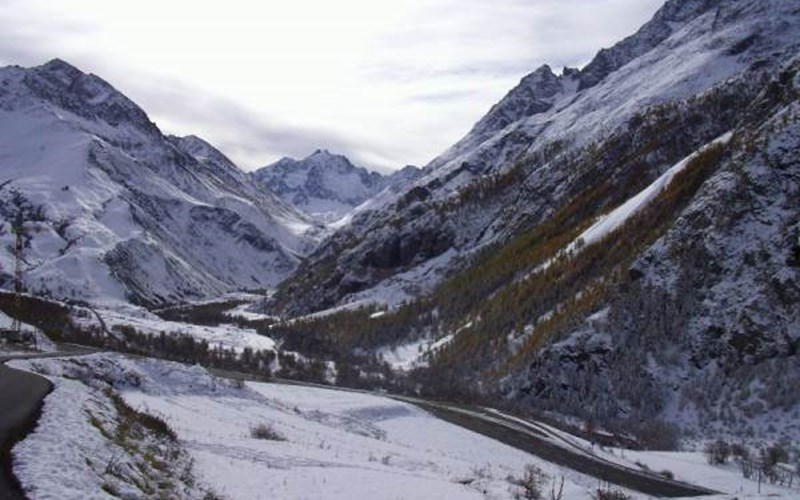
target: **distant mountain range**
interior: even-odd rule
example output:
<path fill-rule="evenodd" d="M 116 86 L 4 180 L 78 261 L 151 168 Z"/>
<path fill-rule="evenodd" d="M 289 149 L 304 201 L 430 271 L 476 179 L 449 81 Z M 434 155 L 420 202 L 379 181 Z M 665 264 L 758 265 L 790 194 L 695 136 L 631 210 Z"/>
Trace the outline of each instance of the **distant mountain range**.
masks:
<path fill-rule="evenodd" d="M 142 109 L 98 76 L 87 74 L 61 60 L 57 59 L 35 68 L 8 67 L 0 69 L 0 145 L 3 162 L 0 172 L 0 220 L 5 220 L 4 248 L 0 252 L 0 277 L 8 287 L 14 264 L 10 231 L 16 211 L 11 200 L 20 200 L 42 212 L 39 220 L 31 221 L 27 238 L 25 279 L 28 290 L 62 299 L 98 301 L 130 301 L 151 307 L 243 290 L 270 289 L 290 274 L 300 260 L 332 230 L 325 225 L 341 219 L 370 198 L 395 192 L 418 175 L 419 170 L 411 166 L 387 176 L 353 166 L 345 157 L 320 151 L 301 161 L 286 159 L 251 174 L 241 171 L 230 159 L 198 136 L 178 137 L 164 135 Z"/>
<path fill-rule="evenodd" d="M 421 172 L 416 167 L 408 166 L 389 175 L 385 175 L 355 166 L 344 156 L 332 154 L 326 150 L 318 150 L 302 160 L 284 158 L 273 164 L 259 169 L 252 174 L 257 183 L 275 194 L 285 202 L 301 210 L 320 222 L 333 222 L 345 216 L 358 206 L 387 189 L 396 189 L 404 186 L 414 180 Z"/>

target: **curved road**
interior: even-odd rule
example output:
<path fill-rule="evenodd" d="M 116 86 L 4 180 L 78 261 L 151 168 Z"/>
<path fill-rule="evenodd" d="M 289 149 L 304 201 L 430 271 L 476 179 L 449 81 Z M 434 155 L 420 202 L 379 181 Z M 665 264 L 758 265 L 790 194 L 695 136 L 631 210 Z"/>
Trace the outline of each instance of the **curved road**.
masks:
<path fill-rule="evenodd" d="M 6 367 L 5 362 L 14 359 L 23 359 L 72 356 L 98 352 L 94 349 L 68 344 L 59 344 L 60 351 L 51 353 L 37 353 L 24 356 L 0 357 L 0 500 L 25 500 L 24 494 L 17 479 L 13 474 L 11 451 L 14 445 L 20 441 L 35 428 L 45 397 L 52 389 L 52 383 L 44 377 L 28 372 Z"/>
<path fill-rule="evenodd" d="M 0 478 L 0 499 L 25 499 L 18 482 L 13 475 L 12 467 L 11 450 L 15 444 L 27 435 L 34 427 L 42 406 L 44 397 L 52 390 L 52 385 L 47 379 L 31 373 L 14 369 L 0 363 L 0 406 L 2 410 L 0 414 L 0 464 L 2 471 Z"/>
<path fill-rule="evenodd" d="M 719 492 L 687 483 L 668 479 L 661 476 L 613 463 L 583 450 L 573 449 L 558 444 L 531 424 L 495 413 L 489 413 L 481 409 L 473 409 L 413 398 L 398 396 L 389 396 L 395 399 L 411 403 L 431 413 L 436 417 L 489 437 L 553 463 L 599 479 L 599 480 L 657 497 L 673 498 L 678 497 L 693 497 L 719 494 Z"/>
<path fill-rule="evenodd" d="M 441 419 L 481 434 L 556 464 L 596 478 L 602 481 L 660 498 L 693 497 L 721 494 L 716 491 L 684 482 L 671 480 L 659 475 L 613 463 L 578 447 L 562 437 L 553 434 L 533 423 L 476 407 L 469 407 L 386 393 L 376 393 L 382 396 L 415 405 Z M 221 370 L 209 370 L 216 375 L 227 378 L 277 383 L 372 394 L 376 392 L 280 379 L 265 380 L 244 373 Z"/>

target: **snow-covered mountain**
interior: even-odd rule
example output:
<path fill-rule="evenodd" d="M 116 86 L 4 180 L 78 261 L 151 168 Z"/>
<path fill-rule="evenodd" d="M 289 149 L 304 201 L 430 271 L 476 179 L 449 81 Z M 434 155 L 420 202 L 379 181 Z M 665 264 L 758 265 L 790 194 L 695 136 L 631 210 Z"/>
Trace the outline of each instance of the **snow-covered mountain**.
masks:
<path fill-rule="evenodd" d="M 377 195 L 386 189 L 399 189 L 412 181 L 420 171 L 413 166 L 409 166 L 390 175 L 385 175 L 355 166 L 345 156 L 333 154 L 325 150 L 318 150 L 301 161 L 286 157 L 251 174 L 257 182 L 289 204 L 303 211 L 320 222 L 331 222 L 341 219 L 361 204 Z"/>
<path fill-rule="evenodd" d="M 213 147 L 196 137 L 165 137 L 142 109 L 99 77 L 85 73 L 59 59 L 35 68 L 8 67 L 0 69 L 0 192 L 6 229 L 0 254 L 0 265 L 7 278 L 14 266 L 9 228 L 20 204 L 37 208 L 27 224 L 28 239 L 24 257 L 25 285 L 30 291 L 62 298 L 96 301 L 128 300 L 151 305 L 213 295 L 239 289 L 270 288 L 289 274 L 315 243 L 312 223 L 307 217 L 264 189 L 256 188 L 249 176 Z"/>
<path fill-rule="evenodd" d="M 519 403 L 607 421 L 651 422 L 659 417 L 697 429 L 768 432 L 769 422 L 781 422 L 774 432 L 796 431 L 782 414 L 800 409 L 800 393 L 783 390 L 798 385 L 800 334 L 800 227 L 796 207 L 800 184 L 800 9 L 794 0 L 670 0 L 638 32 L 597 55 L 585 68 L 556 74 L 546 65 L 529 75 L 474 126 L 467 136 L 426 166 L 421 177 L 384 207 L 362 212 L 318 248 L 281 287 L 270 307 L 293 315 L 376 302 L 400 309 L 379 316 L 382 330 L 393 332 L 386 342 L 420 343 L 419 338 L 440 339 L 418 387 L 434 387 L 446 395 L 462 390 L 513 398 Z"/>
<path fill-rule="evenodd" d="M 543 221 L 580 192 L 604 179 L 643 185 L 659 176 L 670 163 L 731 128 L 739 117 L 734 109 L 721 109 L 717 116 L 698 117 L 694 122 L 666 131 L 661 138 L 641 138 L 643 119 L 647 113 L 703 99 L 717 88 L 773 75 L 796 54 L 798 13 L 787 0 L 752 1 L 671 0 L 637 33 L 599 54 L 583 70 L 566 69 L 558 76 L 546 65 L 523 78 L 465 137 L 425 167 L 422 176 L 384 209 L 364 212 L 315 252 L 298 274 L 313 274 L 315 279 L 287 285 L 277 299 L 295 312 L 307 312 L 369 297 L 397 302 L 431 287 L 447 274 L 451 262 Z M 607 163 L 589 162 L 602 145 L 615 140 L 629 147 L 645 139 L 654 143 L 637 164 L 634 158 L 608 155 Z M 620 202 L 626 191 L 618 188 L 597 210 Z M 578 156 L 585 161 L 571 169 L 563 168 L 566 161 L 574 165 Z M 417 278 L 420 273 L 426 277 L 424 284 Z"/>

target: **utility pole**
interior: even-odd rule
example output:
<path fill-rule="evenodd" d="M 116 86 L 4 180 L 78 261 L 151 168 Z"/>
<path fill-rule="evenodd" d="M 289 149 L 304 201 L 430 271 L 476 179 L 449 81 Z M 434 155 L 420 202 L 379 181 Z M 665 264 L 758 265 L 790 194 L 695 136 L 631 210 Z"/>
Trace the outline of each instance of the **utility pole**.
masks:
<path fill-rule="evenodd" d="M 16 334 L 17 338 L 21 339 L 21 322 L 19 318 L 22 311 L 22 253 L 24 245 L 23 234 L 23 227 L 22 212 L 19 211 L 12 227 L 12 231 L 15 236 L 15 251 L 14 288 L 13 307 L 15 312 L 11 328 Z"/>
<path fill-rule="evenodd" d="M 22 281 L 23 267 L 23 257 L 25 233 L 24 220 L 22 210 L 17 213 L 12 229 L 15 237 L 14 255 L 15 259 L 14 280 L 14 288 L 13 307 L 15 312 L 11 328 L 15 333 L 19 341 L 23 341 L 21 317 L 23 313 L 22 293 L 23 285 Z M 35 332 L 32 334 L 32 340 L 34 349 L 38 349 Z"/>

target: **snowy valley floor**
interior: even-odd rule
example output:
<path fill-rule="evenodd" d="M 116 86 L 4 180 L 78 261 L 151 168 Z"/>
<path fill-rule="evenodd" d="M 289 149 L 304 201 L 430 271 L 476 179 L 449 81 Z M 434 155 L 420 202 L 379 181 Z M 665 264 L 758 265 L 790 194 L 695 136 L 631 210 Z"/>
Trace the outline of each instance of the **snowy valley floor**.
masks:
<path fill-rule="evenodd" d="M 14 361 L 10 365 L 46 374 L 55 384 L 55 391 L 47 398 L 38 429 L 14 449 L 15 473 L 33 498 L 111 498 L 109 488 L 141 498 L 157 498 L 156 493 L 145 494 L 136 483 L 154 477 L 171 489 L 171 498 L 202 498 L 209 490 L 226 499 L 512 499 L 516 490 L 507 479 L 521 476 L 526 465 L 535 463 L 553 479 L 565 476 L 564 499 L 589 500 L 598 480 L 553 465 L 498 442 L 437 419 L 414 406 L 377 395 L 286 385 L 254 383 L 239 384 L 213 377 L 201 368 L 148 359 L 134 359 L 114 354 L 97 354 L 75 358 Z M 677 477 L 730 493 L 713 498 L 758 498 L 755 483 L 741 479 L 734 469 L 708 466 L 699 453 L 625 453 L 625 460 L 649 464 L 653 470 L 670 469 Z M 182 450 L 172 450 L 176 461 L 168 466 L 182 472 L 172 479 L 151 455 L 158 447 L 121 444 L 112 431 L 116 411 L 111 397 L 118 392 L 132 409 L 162 418 L 176 434 Z M 764 498 L 798 498 L 800 491 L 763 487 Z M 256 439 L 251 430 L 260 426 L 279 439 Z M 619 450 L 608 457 L 622 461 Z M 629 491 L 636 500 L 648 497 Z M 144 441 L 160 442 L 145 434 Z"/>

